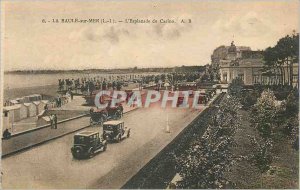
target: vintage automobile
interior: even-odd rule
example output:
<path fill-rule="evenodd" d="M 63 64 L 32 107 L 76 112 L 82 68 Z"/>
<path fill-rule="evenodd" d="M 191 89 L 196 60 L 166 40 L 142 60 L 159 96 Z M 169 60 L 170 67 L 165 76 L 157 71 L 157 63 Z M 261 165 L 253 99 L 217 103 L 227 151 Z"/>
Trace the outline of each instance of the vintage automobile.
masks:
<path fill-rule="evenodd" d="M 84 131 L 74 135 L 74 143 L 72 148 L 71 149 L 72 154 L 74 158 L 78 159 L 82 158 L 86 158 L 93 157 L 95 153 L 97 153 L 101 151 L 105 151 L 107 148 L 107 141 L 102 138 L 99 133 L 99 132 Z"/>
<path fill-rule="evenodd" d="M 207 95 L 199 95 L 198 102 L 198 104 L 205 104 L 209 101 L 208 100 L 206 96 Z"/>
<path fill-rule="evenodd" d="M 119 142 L 124 138 L 129 138 L 130 136 L 130 128 L 125 127 L 123 121 L 108 121 L 103 124 L 103 138 L 108 141 L 114 141 Z"/>
<path fill-rule="evenodd" d="M 118 104 L 114 107 L 108 106 L 108 107 L 104 109 L 92 108 L 90 110 L 90 125 L 98 125 L 102 126 L 103 123 L 109 120 L 117 120 L 122 118 L 123 114 L 123 108 L 122 104 Z"/>
<path fill-rule="evenodd" d="M 184 97 L 183 96 L 179 96 L 177 100 L 177 105 L 175 106 L 179 107 L 182 106 L 184 99 Z"/>

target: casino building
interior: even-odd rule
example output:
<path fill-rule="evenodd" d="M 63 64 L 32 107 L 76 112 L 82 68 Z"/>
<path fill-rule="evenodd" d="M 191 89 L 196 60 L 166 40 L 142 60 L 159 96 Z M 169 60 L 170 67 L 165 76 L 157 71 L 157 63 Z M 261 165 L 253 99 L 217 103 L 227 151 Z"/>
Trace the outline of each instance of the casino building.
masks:
<path fill-rule="evenodd" d="M 236 78 L 243 80 L 245 85 L 262 84 L 276 84 L 278 81 L 276 77 L 278 77 L 278 74 L 271 75 L 266 73 L 263 68 L 264 67 L 263 52 L 261 51 L 253 51 L 250 47 L 242 46 L 235 46 L 233 41 L 230 46 L 221 46 L 215 49 L 211 57 L 212 64 L 212 68 L 213 68 L 219 72 L 220 80 L 221 83 L 231 83 L 232 80 Z M 293 84 L 295 87 L 298 83 L 298 64 L 294 64 L 293 75 Z"/>

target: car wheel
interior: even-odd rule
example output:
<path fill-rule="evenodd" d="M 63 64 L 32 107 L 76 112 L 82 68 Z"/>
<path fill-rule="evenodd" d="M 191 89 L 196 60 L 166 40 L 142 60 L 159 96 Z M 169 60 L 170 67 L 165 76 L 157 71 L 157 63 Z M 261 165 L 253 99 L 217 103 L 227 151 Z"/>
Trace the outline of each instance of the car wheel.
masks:
<path fill-rule="evenodd" d="M 72 152 L 73 157 L 77 159 L 79 159 L 81 155 L 82 149 L 80 147 L 76 147 Z"/>

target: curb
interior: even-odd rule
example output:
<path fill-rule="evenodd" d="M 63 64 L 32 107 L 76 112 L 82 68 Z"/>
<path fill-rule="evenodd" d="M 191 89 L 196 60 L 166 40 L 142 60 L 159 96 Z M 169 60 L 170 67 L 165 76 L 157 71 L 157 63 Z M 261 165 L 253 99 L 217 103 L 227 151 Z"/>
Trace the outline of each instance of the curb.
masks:
<path fill-rule="evenodd" d="M 51 138 L 37 143 L 35 144 L 30 145 L 17 150 L 11 152 L 3 155 L 1 157 L 2 159 L 13 155 L 19 153 L 20 153 L 27 150 L 40 145 L 44 144 L 48 142 L 62 137 L 70 134 L 81 130 L 87 128 L 91 126 L 89 125 L 87 126 L 85 126 L 81 128 L 71 131 L 65 133 Z M 139 109 L 137 108 L 130 110 L 124 113 L 125 114 L 126 114 L 133 111 Z M 48 126 L 43 126 L 43 128 L 45 128 Z M 82 115 L 81 117 L 85 116 L 86 115 Z M 74 118 L 72 120 L 76 119 L 78 118 Z M 65 120 L 64 122 L 66 122 Z"/>

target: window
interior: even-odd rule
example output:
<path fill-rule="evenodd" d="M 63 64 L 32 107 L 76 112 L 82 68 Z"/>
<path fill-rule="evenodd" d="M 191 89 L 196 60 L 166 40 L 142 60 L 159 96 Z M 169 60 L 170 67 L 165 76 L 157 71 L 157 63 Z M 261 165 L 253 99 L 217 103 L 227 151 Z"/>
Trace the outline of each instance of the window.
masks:
<path fill-rule="evenodd" d="M 4 117 L 8 117 L 8 111 L 5 111 L 4 113 Z"/>
<path fill-rule="evenodd" d="M 223 75 L 223 79 L 226 83 L 227 81 L 227 73 L 224 73 Z"/>
<path fill-rule="evenodd" d="M 253 75 L 253 83 L 255 84 L 259 83 L 259 75 Z"/>
<path fill-rule="evenodd" d="M 293 82 L 297 82 L 298 80 L 298 75 L 293 75 Z"/>
<path fill-rule="evenodd" d="M 243 82 L 244 80 L 244 74 L 238 74 L 238 78 L 242 80 Z"/>

